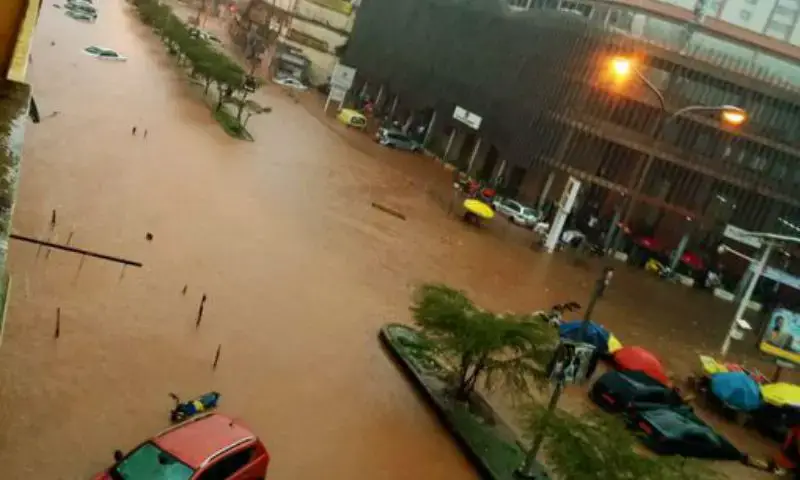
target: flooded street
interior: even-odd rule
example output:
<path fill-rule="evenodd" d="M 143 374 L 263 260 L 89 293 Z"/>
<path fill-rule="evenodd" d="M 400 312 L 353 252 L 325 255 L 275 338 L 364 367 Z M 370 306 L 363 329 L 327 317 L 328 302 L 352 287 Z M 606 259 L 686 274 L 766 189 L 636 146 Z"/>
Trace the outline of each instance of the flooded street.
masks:
<path fill-rule="evenodd" d="M 376 336 L 380 324 L 407 321 L 408 295 L 416 282 L 439 280 L 467 290 L 482 304 L 495 309 L 534 310 L 569 300 L 586 301 L 595 270 L 531 251 L 525 234 L 502 225 L 479 233 L 448 217 L 437 199 L 446 196 L 449 175 L 427 158 L 385 151 L 364 136 L 322 118 L 316 97 L 296 103 L 271 85 L 254 96 L 274 112 L 249 120 L 255 143 L 233 140 L 214 122 L 198 88 L 191 85 L 152 33 L 139 23 L 122 0 L 104 0 L 97 24 L 78 23 L 46 3 L 36 34 L 30 77 L 43 122 L 28 127 L 14 227 L 17 232 L 143 262 L 144 268 L 125 268 L 100 260 L 13 243 L 9 262 L 14 283 L 7 327 L 0 354 L 0 461 L 4 478 L 82 479 L 110 464 L 114 448 L 128 449 L 167 425 L 171 391 L 187 398 L 213 389 L 222 392 L 221 411 L 242 420 L 260 435 L 273 456 L 270 479 L 474 479 L 477 475 L 379 346 Z M 682 372 L 694 367 L 696 352 L 717 350 L 733 308 L 696 291 L 669 287 L 623 268 L 595 315 L 629 343 L 644 345 L 669 358 L 672 368 Z M 109 47 L 128 57 L 127 63 L 103 62 L 82 53 L 89 44 Z M 370 207 L 376 201 L 405 213 L 405 222 Z M 194 327 L 202 294 L 208 294 L 202 325 Z M 57 308 L 61 309 L 61 339 L 53 339 Z M 222 354 L 216 372 L 210 367 L 219 344 Z M 58 223 L 50 229 L 51 210 L 56 209 Z"/>

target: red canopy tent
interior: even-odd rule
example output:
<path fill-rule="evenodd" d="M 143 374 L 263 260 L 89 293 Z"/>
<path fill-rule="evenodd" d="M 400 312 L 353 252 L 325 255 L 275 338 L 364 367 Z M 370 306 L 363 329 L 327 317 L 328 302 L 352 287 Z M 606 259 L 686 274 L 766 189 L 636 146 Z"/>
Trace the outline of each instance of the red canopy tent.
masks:
<path fill-rule="evenodd" d="M 671 382 L 668 377 L 663 366 L 658 358 L 652 353 L 641 347 L 634 346 L 624 347 L 614 353 L 613 359 L 618 370 L 639 371 L 662 383 L 666 386 L 670 386 Z"/>

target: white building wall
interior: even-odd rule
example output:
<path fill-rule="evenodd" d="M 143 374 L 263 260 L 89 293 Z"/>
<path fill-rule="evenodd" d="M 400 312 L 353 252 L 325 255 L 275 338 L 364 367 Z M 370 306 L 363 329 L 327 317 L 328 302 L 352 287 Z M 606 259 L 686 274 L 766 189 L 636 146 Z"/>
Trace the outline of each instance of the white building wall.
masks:
<path fill-rule="evenodd" d="M 352 18 L 354 15 L 347 16 L 329 9 L 307 0 L 297 0 L 295 11 L 301 16 L 312 19 L 339 29 L 349 31 L 352 29 Z M 286 1 L 293 1 L 291 0 L 283 0 Z"/>
<path fill-rule="evenodd" d="M 764 32 L 773 10 L 776 4 L 776 0 L 727 0 L 724 4 L 722 11 L 718 18 L 722 20 L 752 31 L 760 33 Z"/>

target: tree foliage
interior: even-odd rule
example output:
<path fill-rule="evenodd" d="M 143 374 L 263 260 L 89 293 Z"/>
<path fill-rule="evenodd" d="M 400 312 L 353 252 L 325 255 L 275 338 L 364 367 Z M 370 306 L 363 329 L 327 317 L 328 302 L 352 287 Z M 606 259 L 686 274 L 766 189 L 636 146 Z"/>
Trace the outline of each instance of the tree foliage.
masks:
<path fill-rule="evenodd" d="M 721 478 L 697 461 L 680 457 L 658 457 L 642 452 L 635 438 L 626 428 L 620 419 L 602 412 L 591 411 L 579 416 L 558 409 L 548 418 L 545 406 L 535 405 L 530 408 L 527 427 L 530 432 L 540 432 L 546 428 L 547 435 L 544 445 L 548 465 L 559 478 L 572 479 L 636 480 L 707 480 Z"/>
<path fill-rule="evenodd" d="M 158 0 L 133 0 L 142 21 L 160 33 L 170 51 L 178 55 L 179 64 L 187 63 L 191 68 L 191 75 L 195 77 L 199 76 L 205 84 L 204 93 L 207 93 L 212 84 L 216 84 L 219 94 L 219 98 L 215 110 L 219 110 L 227 99 L 235 92 L 244 91 L 247 76 L 241 66 L 215 49 L 205 41 L 192 33 L 193 29 L 185 25 L 172 11 L 168 6 L 160 4 Z"/>
<path fill-rule="evenodd" d="M 467 400 L 479 381 L 484 381 L 487 388 L 491 388 L 496 380 L 502 379 L 516 392 L 530 392 L 530 380 L 541 380 L 543 371 L 541 367 L 547 363 L 557 342 L 556 333 L 547 324 L 527 315 L 496 314 L 477 307 L 464 293 L 442 284 L 423 284 L 416 290 L 411 308 L 415 322 L 421 330 L 426 350 L 454 366 L 456 373 L 454 388 L 456 399 Z"/>

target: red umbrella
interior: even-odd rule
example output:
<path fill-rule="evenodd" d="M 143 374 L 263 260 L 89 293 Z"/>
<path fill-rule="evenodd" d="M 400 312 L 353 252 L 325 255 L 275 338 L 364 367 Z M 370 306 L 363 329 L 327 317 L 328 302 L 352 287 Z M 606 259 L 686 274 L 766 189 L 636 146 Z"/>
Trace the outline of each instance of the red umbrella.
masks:
<path fill-rule="evenodd" d="M 657 357 L 652 353 L 640 347 L 634 346 L 629 347 L 623 347 L 614 354 L 614 362 L 619 370 L 641 371 L 652 378 L 662 383 L 666 386 L 672 384 L 667 376 L 663 366 Z"/>

